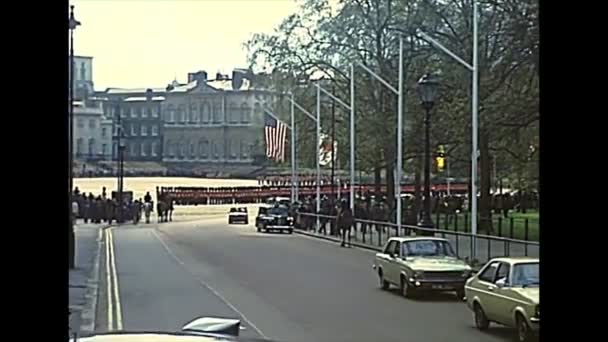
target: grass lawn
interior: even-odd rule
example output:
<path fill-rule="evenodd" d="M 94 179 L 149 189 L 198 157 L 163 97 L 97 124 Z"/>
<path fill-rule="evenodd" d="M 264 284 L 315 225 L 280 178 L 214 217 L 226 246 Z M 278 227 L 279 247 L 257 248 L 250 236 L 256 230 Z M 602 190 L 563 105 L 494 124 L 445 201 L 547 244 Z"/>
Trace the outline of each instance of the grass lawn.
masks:
<path fill-rule="evenodd" d="M 526 218 L 528 222 L 528 236 L 527 240 L 535 241 L 539 240 L 539 212 L 528 212 L 525 214 L 514 212 L 510 212 L 506 220 L 502 215 L 492 214 L 492 218 L 494 231 L 492 235 L 517 239 L 526 240 L 525 232 Z M 452 220 L 447 223 L 445 214 L 440 216 L 438 221 L 435 213 L 432 217 L 435 224 L 441 229 L 456 230 L 456 220 L 452 218 Z M 470 216 L 460 212 L 457 216 L 457 231 L 470 232 Z M 511 234 L 511 221 L 513 226 Z M 485 234 L 485 232 L 479 232 Z"/>

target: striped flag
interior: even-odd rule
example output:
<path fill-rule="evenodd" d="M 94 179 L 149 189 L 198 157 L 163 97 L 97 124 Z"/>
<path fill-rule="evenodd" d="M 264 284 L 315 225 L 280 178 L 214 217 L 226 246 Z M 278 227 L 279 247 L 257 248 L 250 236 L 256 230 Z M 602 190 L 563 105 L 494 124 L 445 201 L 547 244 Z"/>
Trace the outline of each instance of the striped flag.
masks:
<path fill-rule="evenodd" d="M 283 162 L 285 158 L 285 149 L 288 126 L 281 121 L 277 120 L 267 113 L 264 113 L 265 127 L 264 127 L 266 147 L 266 156 L 269 158 L 279 162 Z"/>

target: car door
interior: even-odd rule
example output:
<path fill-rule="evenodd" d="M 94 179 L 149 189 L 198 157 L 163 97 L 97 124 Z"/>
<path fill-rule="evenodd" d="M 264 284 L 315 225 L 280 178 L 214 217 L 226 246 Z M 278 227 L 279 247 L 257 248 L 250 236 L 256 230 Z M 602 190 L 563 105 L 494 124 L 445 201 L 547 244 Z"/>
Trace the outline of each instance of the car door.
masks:
<path fill-rule="evenodd" d="M 383 251 L 383 252 L 378 255 L 378 262 L 380 267 L 382 268 L 383 276 L 388 282 L 393 282 L 391 275 L 391 271 L 393 258 L 390 254 L 394 251 L 394 247 L 397 242 L 398 241 L 392 240 L 387 243 Z"/>
<path fill-rule="evenodd" d="M 518 304 L 519 303 L 514 300 L 511 285 L 511 265 L 506 262 L 501 262 L 498 268 L 495 281 L 496 289 L 494 290 L 495 294 L 496 308 L 496 320 L 502 324 L 512 326 L 514 325 L 513 318 L 513 311 Z M 496 285 L 501 282 L 501 286 Z"/>
<path fill-rule="evenodd" d="M 490 263 L 487 267 L 483 269 L 477 277 L 477 282 L 474 287 L 478 297 L 479 297 L 481 306 L 489 320 L 494 321 L 497 319 L 497 312 L 496 307 L 498 303 L 496 295 L 496 289 L 499 288 L 495 285 L 496 275 L 500 262 L 495 261 Z"/>
<path fill-rule="evenodd" d="M 393 241 L 393 245 L 391 251 L 393 256 L 390 261 L 389 279 L 392 283 L 396 284 L 400 284 L 400 273 L 401 269 L 400 256 L 401 243 L 398 241 Z"/>

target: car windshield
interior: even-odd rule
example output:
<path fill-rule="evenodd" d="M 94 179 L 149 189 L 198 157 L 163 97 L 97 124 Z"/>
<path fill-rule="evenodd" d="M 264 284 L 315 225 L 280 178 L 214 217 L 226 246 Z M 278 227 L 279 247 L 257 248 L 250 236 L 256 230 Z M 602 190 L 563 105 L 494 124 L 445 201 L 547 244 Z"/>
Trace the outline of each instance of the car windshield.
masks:
<path fill-rule="evenodd" d="M 281 216 L 289 214 L 288 213 L 288 209 L 285 207 L 274 207 L 268 210 L 268 214 L 273 215 L 281 215 Z"/>
<path fill-rule="evenodd" d="M 440 240 L 419 240 L 406 242 L 402 245 L 402 254 L 411 257 L 413 256 L 426 257 L 444 256 L 455 257 L 455 254 L 449 242 Z"/>
<path fill-rule="evenodd" d="M 515 286 L 529 287 L 532 286 L 539 286 L 539 264 L 538 262 L 532 263 L 516 264 L 513 269 L 512 285 Z"/>

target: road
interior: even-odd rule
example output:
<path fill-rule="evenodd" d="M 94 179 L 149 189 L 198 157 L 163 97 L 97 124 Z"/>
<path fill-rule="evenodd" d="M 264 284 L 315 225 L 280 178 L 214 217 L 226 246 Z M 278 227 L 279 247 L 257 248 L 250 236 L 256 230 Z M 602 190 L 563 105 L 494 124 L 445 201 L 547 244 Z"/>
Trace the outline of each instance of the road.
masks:
<path fill-rule="evenodd" d="M 429 342 L 511 341 L 512 330 L 496 326 L 483 333 L 474 328 L 471 312 L 451 294 L 437 295 L 411 300 L 401 297 L 397 290 L 381 291 L 371 268 L 373 253 L 355 248 L 340 248 L 333 243 L 298 235 L 257 233 L 252 225 L 226 225 L 226 218 L 212 217 L 196 221 L 116 227 L 105 231 L 100 276 L 101 281 L 96 327 L 96 331 L 121 330 L 177 330 L 191 319 L 200 316 L 216 316 L 240 318 L 244 327 L 241 336 L 263 337 L 281 341 L 385 341 Z"/>

